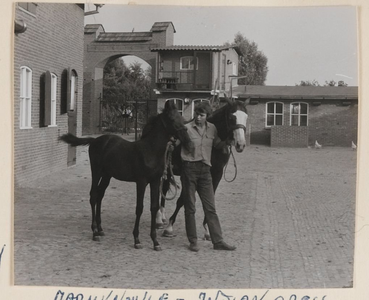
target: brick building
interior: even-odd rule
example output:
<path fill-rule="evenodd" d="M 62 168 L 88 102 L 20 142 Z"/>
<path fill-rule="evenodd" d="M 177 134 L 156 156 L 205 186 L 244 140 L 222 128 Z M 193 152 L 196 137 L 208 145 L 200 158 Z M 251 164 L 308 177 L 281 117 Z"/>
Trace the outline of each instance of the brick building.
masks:
<path fill-rule="evenodd" d="M 100 133 L 101 111 L 100 102 L 103 97 L 103 70 L 106 64 L 115 59 L 129 55 L 137 56 L 147 62 L 151 67 L 153 74 L 156 72 L 156 54 L 150 50 L 156 47 L 165 47 L 173 44 L 175 29 L 172 22 L 155 22 L 150 30 L 146 32 L 105 32 L 104 27 L 100 24 L 86 24 L 84 34 L 84 67 L 83 126 L 82 134 Z M 156 107 L 156 95 L 153 93 L 150 100 Z M 152 89 L 156 88 L 153 81 Z M 150 108 L 153 105 L 149 104 Z"/>
<path fill-rule="evenodd" d="M 178 46 L 174 45 L 160 48 L 154 48 L 150 51 L 157 52 L 155 80 L 155 91 L 157 95 L 158 109 L 162 108 L 167 100 L 174 100 L 177 106 L 185 119 L 189 120 L 193 117 L 194 105 L 200 101 L 211 101 L 215 96 L 223 91 L 230 89 L 230 78 L 238 75 L 238 58 L 240 53 L 237 47 L 225 46 Z"/>
<path fill-rule="evenodd" d="M 68 132 L 81 135 L 83 70 L 84 5 L 63 3 L 17 3 L 15 9 L 14 65 L 14 171 L 16 184 L 65 168 L 75 163 L 77 154 L 76 149 L 58 141 L 59 136 Z"/>
<path fill-rule="evenodd" d="M 313 146 L 316 140 L 324 146 L 351 146 L 351 142 L 357 143 L 358 121 L 358 87 L 334 86 L 236 86 L 233 91 L 241 99 L 246 100 L 248 104 L 250 140 L 252 144 L 262 144 L 274 146 L 299 147 Z"/>

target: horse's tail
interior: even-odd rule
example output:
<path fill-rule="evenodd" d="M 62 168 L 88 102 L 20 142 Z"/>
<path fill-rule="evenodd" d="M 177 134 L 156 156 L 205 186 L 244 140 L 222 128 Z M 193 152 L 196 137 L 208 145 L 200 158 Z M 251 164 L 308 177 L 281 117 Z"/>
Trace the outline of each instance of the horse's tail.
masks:
<path fill-rule="evenodd" d="M 95 138 L 90 137 L 84 138 L 79 138 L 70 133 L 68 133 L 59 137 L 59 141 L 60 140 L 74 147 L 82 145 L 89 145 Z"/>

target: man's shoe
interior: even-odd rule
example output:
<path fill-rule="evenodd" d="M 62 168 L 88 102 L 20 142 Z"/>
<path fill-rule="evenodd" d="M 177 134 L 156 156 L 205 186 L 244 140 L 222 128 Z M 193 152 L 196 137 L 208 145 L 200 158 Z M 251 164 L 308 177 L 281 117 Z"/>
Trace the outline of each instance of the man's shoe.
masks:
<path fill-rule="evenodd" d="M 232 251 L 236 249 L 236 247 L 234 246 L 229 245 L 223 241 L 216 243 L 213 245 L 214 250 L 225 250 Z"/>
<path fill-rule="evenodd" d="M 197 244 L 198 243 L 190 243 L 189 250 L 193 251 L 194 252 L 198 252 L 200 249 Z"/>

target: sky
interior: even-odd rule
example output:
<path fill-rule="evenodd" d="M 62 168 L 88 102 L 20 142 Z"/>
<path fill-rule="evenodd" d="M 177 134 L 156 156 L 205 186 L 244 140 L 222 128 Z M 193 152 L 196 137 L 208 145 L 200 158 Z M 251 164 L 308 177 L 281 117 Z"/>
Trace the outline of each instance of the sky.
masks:
<path fill-rule="evenodd" d="M 234 7 L 196 6 L 122 5 L 107 4 L 99 9 L 99 13 L 85 17 L 85 24 L 102 24 L 106 32 L 138 32 L 149 31 L 155 22 L 171 21 L 175 28 L 174 45 L 222 45 L 226 42 L 233 42 L 236 33 L 240 32 L 249 40 L 255 42 L 268 59 L 268 73 L 265 85 L 295 85 L 304 80 L 317 80 L 322 86 L 327 81 L 333 80 L 337 82 L 342 80 L 350 86 L 358 86 L 357 19 L 356 8 L 352 6 L 300 7 L 248 7 L 244 6 Z M 95 10 L 95 5 L 87 4 L 85 10 Z"/>

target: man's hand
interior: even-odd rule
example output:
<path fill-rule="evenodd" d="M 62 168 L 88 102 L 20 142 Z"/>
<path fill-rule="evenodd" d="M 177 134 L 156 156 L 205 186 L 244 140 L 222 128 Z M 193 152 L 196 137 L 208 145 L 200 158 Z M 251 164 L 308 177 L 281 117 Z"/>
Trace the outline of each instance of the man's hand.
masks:
<path fill-rule="evenodd" d="M 172 151 L 170 152 L 174 151 L 175 146 L 173 145 L 175 144 L 171 143 L 168 148 L 168 151 Z"/>
<path fill-rule="evenodd" d="M 233 141 L 233 138 L 229 138 L 229 137 L 225 140 L 225 144 L 228 146 L 232 145 Z"/>

